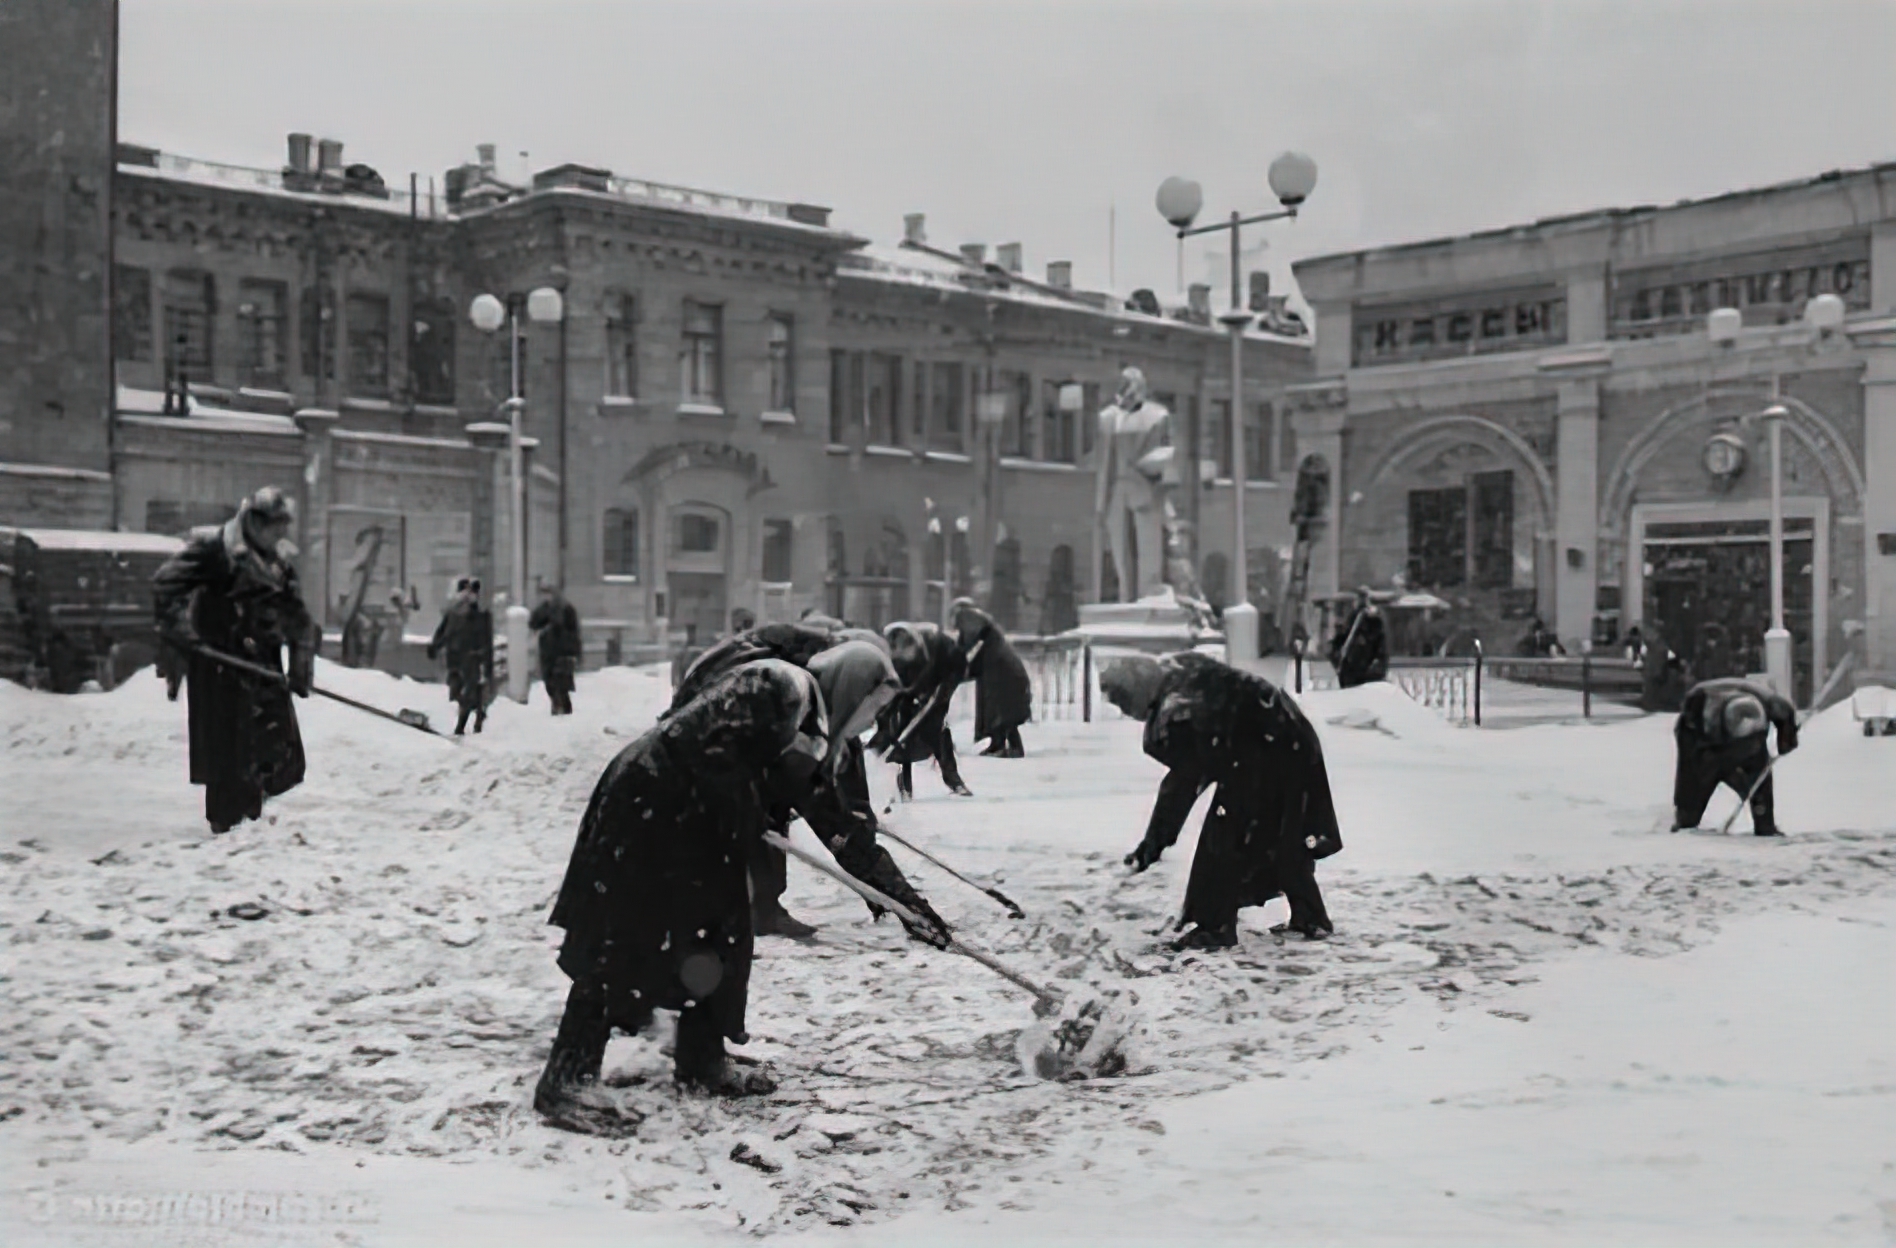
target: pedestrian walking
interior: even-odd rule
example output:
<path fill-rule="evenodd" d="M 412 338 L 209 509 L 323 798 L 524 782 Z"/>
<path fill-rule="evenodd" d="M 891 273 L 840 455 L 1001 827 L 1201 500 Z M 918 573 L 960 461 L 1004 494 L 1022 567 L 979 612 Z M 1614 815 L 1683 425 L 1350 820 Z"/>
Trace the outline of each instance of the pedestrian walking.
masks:
<path fill-rule="evenodd" d="M 1349 688 L 1386 678 L 1388 661 L 1387 632 L 1382 614 L 1375 604 L 1369 586 L 1359 587 L 1356 604 L 1348 620 L 1338 630 L 1329 646 L 1329 658 L 1336 672 L 1339 686 Z"/>
<path fill-rule="evenodd" d="M 445 657 L 448 693 L 458 709 L 454 735 L 464 735 L 470 714 L 474 719 L 474 733 L 483 732 L 489 693 L 494 681 L 494 633 L 492 613 L 482 605 L 480 580 L 463 577 L 457 584 L 457 595 L 444 607 L 442 618 L 426 651 L 429 658 Z"/>
<path fill-rule="evenodd" d="M 1024 664 L 995 620 L 968 598 L 956 599 L 951 608 L 960 647 L 967 660 L 965 678 L 976 683 L 974 741 L 988 740 L 982 755 L 1021 759 L 1025 752 L 1018 728 L 1032 718 L 1032 685 Z"/>
<path fill-rule="evenodd" d="M 571 697 L 575 687 L 575 675 L 582 652 L 582 636 L 577 611 L 552 584 L 542 582 L 539 588 L 540 600 L 529 617 L 529 626 L 537 635 L 542 679 L 551 702 L 553 716 L 568 715 L 573 712 Z"/>

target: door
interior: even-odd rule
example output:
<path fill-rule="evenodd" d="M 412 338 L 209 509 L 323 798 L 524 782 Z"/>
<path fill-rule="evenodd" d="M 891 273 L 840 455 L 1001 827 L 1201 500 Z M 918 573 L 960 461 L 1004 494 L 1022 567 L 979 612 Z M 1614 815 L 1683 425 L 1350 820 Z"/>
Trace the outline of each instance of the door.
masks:
<path fill-rule="evenodd" d="M 708 645 L 728 630 L 727 580 L 722 574 L 671 571 L 668 576 L 672 628 L 686 631 L 687 645 L 700 646 Z"/>

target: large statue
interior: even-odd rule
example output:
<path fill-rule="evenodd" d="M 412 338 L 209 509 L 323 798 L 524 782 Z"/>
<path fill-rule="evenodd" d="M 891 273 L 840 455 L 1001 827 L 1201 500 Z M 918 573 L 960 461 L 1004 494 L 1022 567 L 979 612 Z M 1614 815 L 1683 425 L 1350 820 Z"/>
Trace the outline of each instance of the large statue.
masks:
<path fill-rule="evenodd" d="M 1165 583 L 1165 481 L 1172 457 L 1170 412 L 1148 398 L 1146 379 L 1139 368 L 1125 368 L 1114 402 L 1098 414 L 1101 443 L 1096 482 L 1096 514 L 1106 530 L 1122 600 L 1131 601 L 1161 593 Z M 1133 547 L 1128 549 L 1128 517 L 1133 529 Z"/>

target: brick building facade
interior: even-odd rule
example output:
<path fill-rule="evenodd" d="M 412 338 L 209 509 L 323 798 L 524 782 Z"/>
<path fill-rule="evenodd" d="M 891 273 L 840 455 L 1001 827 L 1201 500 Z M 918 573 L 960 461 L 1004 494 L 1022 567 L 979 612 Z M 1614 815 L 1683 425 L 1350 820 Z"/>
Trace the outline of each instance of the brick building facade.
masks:
<path fill-rule="evenodd" d="M 1886 165 L 1674 206 L 1597 212 L 1493 232 L 1301 261 L 1294 271 L 1318 319 L 1317 380 L 1295 394 L 1300 455 L 1320 456 L 1337 476 L 1314 576 L 1328 590 L 1368 583 L 1430 590 L 1454 604 L 1451 621 L 1508 647 L 1538 612 L 1573 650 L 1638 624 L 1657 629 L 1702 672 L 1761 671 L 1761 635 L 1768 622 L 1770 457 L 1760 410 L 1784 403 L 1785 612 L 1804 698 L 1848 651 L 1871 673 L 1896 670 L 1896 165 Z M 1847 310 L 1843 325 L 1821 333 L 1802 319 L 1810 299 L 1833 293 Z M 1710 339 L 1706 316 L 1720 306 L 1740 309 L 1744 326 L 1729 343 Z"/>

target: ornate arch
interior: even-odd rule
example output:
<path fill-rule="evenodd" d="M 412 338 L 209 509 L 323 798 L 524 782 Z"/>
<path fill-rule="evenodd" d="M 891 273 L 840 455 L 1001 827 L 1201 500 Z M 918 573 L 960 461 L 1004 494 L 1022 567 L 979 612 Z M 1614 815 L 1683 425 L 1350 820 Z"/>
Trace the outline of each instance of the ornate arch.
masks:
<path fill-rule="evenodd" d="M 1732 420 L 1730 408 L 1715 404 L 1714 399 L 1732 397 L 1730 391 L 1703 394 L 1664 411 L 1642 428 L 1620 453 L 1609 474 L 1597 519 L 1602 538 L 1620 538 L 1635 499 L 1638 479 L 1644 468 L 1672 438 L 1699 429 L 1707 429 Z M 1862 469 L 1846 440 L 1830 420 L 1794 396 L 1782 395 L 1773 400 L 1746 393 L 1748 399 L 1779 402 L 1791 413 L 1784 423 L 1786 432 L 1809 452 L 1823 473 L 1828 494 L 1839 502 L 1838 515 L 1861 514 L 1865 485 Z"/>
<path fill-rule="evenodd" d="M 1519 461 L 1533 480 L 1542 515 L 1549 524 L 1556 513 L 1556 490 L 1551 472 L 1531 445 L 1517 432 L 1491 419 L 1466 414 L 1432 417 L 1408 427 L 1384 453 L 1368 477 L 1368 485 L 1379 484 L 1399 467 L 1425 452 L 1461 445 L 1472 444 Z"/>

